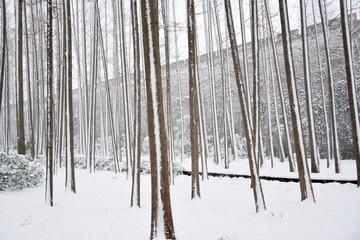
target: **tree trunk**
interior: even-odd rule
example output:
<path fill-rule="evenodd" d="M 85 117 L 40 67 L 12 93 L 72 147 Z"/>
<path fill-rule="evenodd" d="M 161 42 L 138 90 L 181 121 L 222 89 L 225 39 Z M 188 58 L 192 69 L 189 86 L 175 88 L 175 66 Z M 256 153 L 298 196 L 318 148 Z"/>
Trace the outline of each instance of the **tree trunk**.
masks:
<path fill-rule="evenodd" d="M 322 103 L 324 115 L 324 119 L 326 136 L 326 148 L 327 168 L 331 167 L 330 166 L 330 156 L 331 154 L 329 130 L 328 117 L 326 105 L 326 100 L 324 88 L 324 82 L 323 71 L 320 53 L 318 38 L 318 34 L 316 22 L 314 0 L 312 0 L 312 12 L 314 23 L 315 36 L 316 42 L 317 56 L 318 64 L 320 75 L 320 79 L 322 98 Z"/>
<path fill-rule="evenodd" d="M 198 147 L 199 120 L 198 101 L 197 94 L 196 77 L 196 24 L 195 15 L 194 0 L 187 0 L 187 18 L 188 40 L 188 46 L 189 86 L 190 120 L 190 131 L 191 149 L 192 171 L 191 198 L 200 197 L 199 171 L 198 166 L 198 158 L 199 154 Z"/>
<path fill-rule="evenodd" d="M 133 0 L 131 4 L 132 24 L 133 32 L 134 60 L 134 94 L 135 98 L 134 107 L 134 115 L 135 119 L 134 124 L 134 161 L 132 171 L 132 183 L 131 202 L 131 206 L 135 204 L 140 208 L 140 182 L 141 144 L 141 78 L 140 53 L 139 32 L 137 8 L 137 0 Z"/>
<path fill-rule="evenodd" d="M 126 152 L 126 159 L 127 173 L 127 177 L 130 170 L 130 162 L 132 162 L 131 151 L 131 143 L 130 128 L 129 113 L 128 88 L 128 77 L 126 53 L 125 28 L 124 20 L 123 1 L 120 1 L 120 9 L 119 7 L 120 12 L 119 14 L 121 22 L 119 24 L 119 28 L 121 25 L 121 30 L 119 31 L 121 34 L 121 42 L 122 64 L 122 68 L 123 72 L 122 76 L 123 96 L 124 110 L 125 134 L 126 148 L 125 146 Z"/>
<path fill-rule="evenodd" d="M 73 110 L 72 87 L 72 51 L 71 18 L 71 11 L 70 0 L 66 0 L 66 19 L 67 33 L 63 34 L 67 34 L 67 50 L 68 48 L 67 57 L 67 73 L 68 87 L 67 85 L 68 95 L 67 93 L 68 101 L 67 105 L 68 107 L 68 125 L 67 130 L 68 128 L 69 148 L 70 151 L 69 156 L 68 173 L 70 173 L 71 189 L 72 192 L 76 193 L 75 175 L 74 144 L 74 131 L 73 114 Z"/>
<path fill-rule="evenodd" d="M 279 66 L 278 57 L 276 50 L 275 39 L 274 34 L 273 27 L 270 16 L 270 10 L 268 4 L 268 0 L 265 0 L 265 7 L 269 26 L 270 30 L 270 36 L 271 42 L 274 58 L 274 62 L 276 71 L 278 87 L 279 89 L 280 100 L 284 121 L 284 127 L 285 135 L 288 147 L 288 155 L 290 173 L 295 171 L 294 161 L 293 158 L 291 142 L 289 131 L 289 128 L 287 118 L 287 113 L 286 108 L 283 91 L 282 83 L 280 74 L 280 70 Z"/>
<path fill-rule="evenodd" d="M 46 158 L 46 176 L 47 180 L 46 185 L 46 200 L 49 201 L 50 206 L 53 206 L 53 111 L 52 113 L 53 105 L 53 94 L 52 90 L 53 86 L 53 57 L 52 26 L 52 12 L 53 8 L 52 4 L 52 0 L 47 0 L 47 32 L 46 36 L 47 60 L 47 135 Z"/>
<path fill-rule="evenodd" d="M 183 113 L 182 100 L 181 83 L 181 79 L 179 75 L 179 56 L 178 51 L 177 30 L 176 17 L 175 4 L 175 0 L 172 0 L 173 9 L 174 33 L 175 46 L 176 66 L 176 76 L 178 84 L 179 100 L 180 113 L 181 129 L 181 163 L 183 163 L 184 153 L 184 128 Z"/>
<path fill-rule="evenodd" d="M 326 55 L 328 79 L 329 83 L 329 89 L 330 107 L 330 111 L 332 123 L 332 129 L 333 143 L 332 143 L 334 148 L 333 151 L 335 162 L 335 171 L 336 173 L 340 173 L 341 166 L 339 148 L 337 129 L 337 124 L 335 104 L 334 86 L 333 79 L 333 75 L 332 71 L 330 51 L 329 47 L 328 28 L 326 25 L 326 21 L 325 20 L 323 7 L 321 1 L 321 0 L 318 1 L 319 4 L 321 21 L 323 30 L 323 35 Z"/>
<path fill-rule="evenodd" d="M 23 85 L 23 49 L 22 32 L 23 32 L 22 28 L 22 24 L 23 0 L 19 0 L 17 7 L 17 27 L 18 25 L 17 32 L 17 63 L 16 61 L 17 67 L 17 75 L 18 97 L 17 101 L 18 107 L 18 117 L 17 121 L 18 127 L 17 141 L 18 147 L 18 154 L 22 154 L 25 155 L 26 151 L 25 141 L 24 118 L 24 101 L 23 92 L 24 94 Z"/>
<path fill-rule="evenodd" d="M 236 40 L 236 36 L 234 28 L 234 24 L 233 20 L 230 0 L 224 0 L 226 15 L 227 24 L 232 53 L 233 64 L 240 102 L 246 140 L 247 144 L 247 148 L 249 160 L 249 164 L 253 187 L 254 198 L 255 202 L 256 212 L 266 210 L 266 206 L 263 194 L 260 178 L 258 174 L 258 166 L 256 163 L 255 154 L 253 146 L 253 134 L 251 128 L 251 120 L 249 117 L 249 110 L 247 109 L 246 94 L 244 86 L 244 80 L 242 76 L 238 51 Z"/>
<path fill-rule="evenodd" d="M 244 72 L 243 71 L 245 93 L 247 107 L 249 116 L 251 116 L 251 108 L 250 91 L 250 87 L 248 69 L 248 62 L 247 58 L 248 58 L 247 54 L 246 35 L 246 31 L 245 24 L 243 7 L 244 5 L 243 0 L 239 0 L 239 4 L 240 22 L 241 29 L 242 49 L 242 53 L 244 68 L 243 66 Z"/>
<path fill-rule="evenodd" d="M 312 98 L 310 78 L 309 60 L 308 45 L 307 28 L 306 11 L 305 4 L 304 0 L 300 0 L 301 30 L 302 42 L 303 58 L 304 78 L 305 84 L 306 104 L 308 121 L 309 139 L 310 150 L 311 162 L 311 173 L 319 173 L 320 169 L 319 168 L 319 162 L 317 148 L 316 139 L 316 135 L 314 123 L 313 111 L 312 102 Z"/>
<path fill-rule="evenodd" d="M 350 35 L 348 23 L 347 12 L 347 1 L 340 1 L 341 21 L 344 50 L 345 64 L 347 81 L 349 98 L 352 129 L 356 162 L 357 170 L 357 184 L 360 188 L 360 131 L 358 110 L 356 94 L 355 76 L 354 76 L 352 59 L 352 55 L 350 39 Z"/>
<path fill-rule="evenodd" d="M 289 22 L 287 4 L 285 0 L 279 0 L 280 15 L 281 19 L 282 35 L 284 56 L 285 68 L 289 94 L 289 98 L 294 135 L 295 147 L 297 162 L 301 195 L 301 199 L 302 201 L 310 197 L 315 203 L 315 199 L 312 186 L 307 160 L 301 118 L 299 106 L 299 102 L 297 94 L 297 88 L 294 68 L 291 41 Z"/>
<path fill-rule="evenodd" d="M 163 95 L 161 77 L 161 66 L 159 46 L 158 8 L 158 2 L 149 0 L 141 0 L 142 25 L 145 66 L 147 93 L 147 103 L 149 140 L 150 148 L 151 176 L 152 200 L 151 227 L 150 239 L 154 239 L 158 238 L 165 239 L 176 239 L 172 216 L 170 197 L 169 182 L 168 161 L 166 131 L 163 103 Z"/>
<path fill-rule="evenodd" d="M 1 54 L 0 71 L 0 112 L 1 110 L 2 103 L 3 85 L 5 77 L 5 61 L 6 43 L 6 7 L 5 0 L 3 0 L 1 1 L 2 7 L 2 50 Z"/>

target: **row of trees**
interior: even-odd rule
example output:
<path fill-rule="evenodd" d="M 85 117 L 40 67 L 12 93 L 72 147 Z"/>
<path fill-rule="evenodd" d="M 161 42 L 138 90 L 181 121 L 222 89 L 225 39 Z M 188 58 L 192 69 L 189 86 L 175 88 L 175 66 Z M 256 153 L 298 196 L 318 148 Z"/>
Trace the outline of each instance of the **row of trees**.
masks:
<path fill-rule="evenodd" d="M 14 5 L 16 20 L 16 42 L 8 34 L 6 3 L 2 0 L 1 36 L 0 89 L 1 108 L 4 150 L 9 153 L 11 141 L 16 136 L 18 154 L 26 154 L 26 134 L 31 156 L 37 157 L 46 151 L 46 194 L 51 206 L 53 205 L 53 174 L 64 165 L 66 170 L 66 185 L 75 193 L 75 150 L 86 156 L 87 167 L 90 172 L 95 172 L 97 152 L 112 158 L 115 172 L 124 170 L 131 175 L 132 184 L 131 205 L 140 207 L 140 171 L 142 148 L 146 129 L 148 136 L 152 182 L 152 206 L 151 239 L 164 235 L 168 239 L 175 239 L 169 188 L 174 181 L 172 168 L 175 157 L 176 133 L 180 135 L 180 157 L 184 159 L 185 131 L 189 131 L 192 167 L 191 198 L 200 197 L 199 162 L 201 166 L 203 180 L 207 178 L 207 159 L 212 156 L 215 163 L 224 163 L 224 168 L 229 168 L 230 160 L 238 157 L 238 147 L 237 134 L 244 137 L 251 175 L 256 211 L 266 210 L 265 200 L 259 175 L 260 167 L 266 160 L 265 149 L 273 167 L 276 148 L 281 161 L 288 161 L 290 171 L 298 171 L 302 201 L 310 197 L 315 203 L 307 157 L 311 159 L 311 172 L 319 172 L 319 153 L 314 115 L 312 90 L 314 83 L 309 61 L 309 42 L 306 6 L 304 0 L 300 0 L 301 38 L 301 58 L 294 54 L 292 37 L 296 36 L 290 30 L 287 1 L 278 0 L 282 41 L 281 50 L 275 34 L 269 0 L 249 0 L 251 45 L 247 44 L 244 9 L 244 2 L 239 0 L 240 35 L 237 36 L 232 0 L 216 1 L 201 1 L 205 47 L 205 72 L 201 64 L 199 33 L 194 0 L 186 0 L 188 49 L 187 61 L 189 85 L 184 86 L 180 65 L 175 1 L 167 1 L 133 0 L 125 7 L 123 1 L 87 2 L 83 0 L 47 0 L 45 9 L 44 3 L 35 1 L 17 1 Z M 314 24 L 317 62 L 320 70 L 318 79 L 321 89 L 324 129 L 326 137 L 326 156 L 328 164 L 334 159 L 336 173 L 341 170 L 336 110 L 334 77 L 329 40 L 329 25 L 326 14 L 326 4 L 318 0 L 318 8 L 323 36 L 323 50 L 320 45 L 315 14 L 315 3 L 311 0 Z M 356 69 L 355 52 L 359 53 L 352 28 L 355 21 L 347 9 L 347 1 L 339 1 L 343 44 L 343 55 L 347 85 L 358 180 L 360 186 L 359 119 L 356 92 Z M 184 114 L 184 91 L 188 89 L 189 117 Z M 174 111 L 177 107 L 179 117 L 178 131 L 174 131 Z M 303 88 L 306 113 L 302 113 L 302 105 L 298 99 Z M 218 122 L 219 102 L 222 103 L 222 126 Z M 325 55 L 327 74 L 322 71 L 322 50 Z M 14 111 L 16 119 L 15 135 L 10 120 Z M 239 98 L 232 98 L 232 85 L 236 85 Z M 233 116 L 240 112 L 242 128 Z M 15 86 L 11 85 L 11 72 L 15 72 Z M 206 92 L 203 77 L 208 81 L 209 98 Z M 217 85 L 221 86 L 221 100 L 217 98 Z M 220 17 L 222 7 L 225 20 L 222 28 Z M 171 49 L 170 37 L 173 32 L 175 47 Z M 300 60 L 303 69 L 301 74 L 296 66 Z M 77 75 L 75 88 L 72 83 L 73 73 Z M 73 93 L 77 94 L 74 112 L 73 107 Z M 307 120 L 307 131 L 304 131 L 304 116 Z M 262 104 L 262 96 L 265 91 L 266 104 Z M 108 21 L 112 21 L 112 28 L 108 30 Z M 17 49 L 12 57 L 10 48 Z M 173 99 L 175 86 L 178 97 Z M 175 53 L 175 67 L 171 63 Z M 278 131 L 272 136 L 274 125 Z M 170 73 L 175 68 L 175 79 Z M 170 21 L 170 3 L 173 11 Z M 10 92 L 15 94 L 16 98 L 10 98 Z M 240 106 L 238 113 L 233 105 Z M 28 120 L 25 129 L 25 112 Z M 212 145 L 213 155 L 208 154 Z M 287 91 L 283 88 L 286 79 Z M 324 92 L 328 85 L 328 95 Z M 128 6 L 130 14 L 125 13 Z M 147 115 L 143 110 L 146 105 Z M 147 128 L 142 124 L 147 121 Z M 238 40 L 242 43 L 239 49 Z M 163 36 L 159 31 L 162 27 Z M 212 138 L 209 142 L 209 132 Z"/>

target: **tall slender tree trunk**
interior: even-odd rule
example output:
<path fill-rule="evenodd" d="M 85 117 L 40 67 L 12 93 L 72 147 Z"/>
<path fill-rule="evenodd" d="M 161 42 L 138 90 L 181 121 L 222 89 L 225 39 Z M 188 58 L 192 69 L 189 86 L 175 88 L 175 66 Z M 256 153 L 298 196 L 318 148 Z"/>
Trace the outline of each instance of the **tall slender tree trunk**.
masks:
<path fill-rule="evenodd" d="M 341 21 L 342 33 L 344 49 L 345 64 L 347 81 L 349 98 L 352 129 L 356 162 L 357 170 L 357 184 L 360 188 L 360 130 L 358 110 L 356 94 L 355 78 L 353 69 L 352 56 L 349 27 L 347 15 L 347 1 L 340 1 Z"/>
<path fill-rule="evenodd" d="M 174 31 L 175 48 L 176 64 L 176 75 L 178 86 L 179 100 L 180 114 L 181 134 L 181 163 L 183 162 L 184 156 L 184 126 L 183 115 L 182 98 L 181 83 L 181 79 L 179 75 L 179 62 L 178 45 L 177 36 L 178 38 L 177 31 L 176 17 L 175 4 L 175 0 L 172 0 L 173 10 Z"/>
<path fill-rule="evenodd" d="M 244 68 L 243 66 L 244 71 L 243 72 L 245 93 L 247 108 L 249 112 L 249 117 L 251 114 L 251 109 L 250 90 L 249 76 L 248 69 L 248 61 L 246 39 L 246 31 L 245 24 L 243 7 L 244 5 L 243 0 L 239 0 L 239 4 L 240 22 L 241 30 L 242 48 L 242 52 L 243 62 Z"/>
<path fill-rule="evenodd" d="M 103 68 L 105 79 L 105 85 L 108 114 L 109 113 L 110 128 L 112 143 L 112 148 L 114 156 L 115 173 L 119 172 L 118 159 L 118 154 L 117 143 L 116 145 L 117 140 L 115 137 L 115 131 L 113 113 L 112 103 L 110 95 L 110 89 L 109 82 L 108 69 L 106 60 L 105 49 L 105 45 L 104 43 L 100 20 L 100 14 L 98 6 L 98 5 L 97 1 L 95 4 L 97 12 L 96 16 L 97 18 L 99 30 L 99 35 L 101 48 L 102 56 Z"/>
<path fill-rule="evenodd" d="M 319 4 L 320 14 L 323 31 L 323 35 L 325 48 L 327 66 L 327 70 L 329 85 L 330 110 L 330 112 L 332 123 L 332 134 L 333 140 L 332 144 L 334 149 L 333 150 L 333 154 L 335 162 L 335 171 L 336 173 L 340 173 L 341 166 L 339 148 L 337 128 L 337 124 L 335 104 L 335 97 L 334 88 L 333 75 L 331 63 L 331 58 L 329 45 L 328 28 L 326 24 L 326 20 L 325 19 L 323 6 L 321 0 L 318 1 Z"/>
<path fill-rule="evenodd" d="M 2 45 L 0 65 L 0 110 L 1 112 L 2 102 L 3 87 L 5 76 L 5 62 L 6 44 L 6 7 L 5 0 L 3 0 L 1 1 L 2 13 Z"/>
<path fill-rule="evenodd" d="M 166 104 L 167 102 L 166 115 L 167 130 L 168 140 L 168 144 L 169 164 L 170 168 L 169 170 L 171 177 L 172 183 L 174 179 L 173 174 L 173 163 L 174 149 L 173 126 L 172 112 L 171 101 L 171 90 L 170 67 L 170 52 L 169 29 L 169 21 L 168 17 L 169 13 L 169 4 L 168 0 L 161 0 L 161 8 L 163 24 L 164 28 L 165 54 L 166 89 Z"/>
<path fill-rule="evenodd" d="M 128 178 L 128 174 L 130 171 L 130 163 L 132 162 L 131 151 L 131 140 L 129 114 L 130 110 L 129 112 L 128 81 L 128 77 L 126 53 L 125 29 L 124 18 L 123 1 L 120 1 L 120 9 L 119 7 L 120 12 L 119 14 L 121 22 L 119 24 L 119 28 L 121 25 L 121 29 L 120 31 L 121 35 L 121 39 L 122 67 L 123 72 L 122 79 L 123 93 L 124 113 L 125 127 L 126 155 L 127 176 Z"/>
<path fill-rule="evenodd" d="M 82 11 L 81 9 L 82 17 L 82 45 L 83 61 L 82 59 L 83 64 L 84 80 L 83 78 L 84 88 L 84 101 L 85 99 L 84 108 L 84 132 L 85 130 L 84 139 L 85 139 L 84 143 L 85 149 L 88 144 L 88 137 L 87 135 L 89 131 L 90 126 L 88 125 L 89 121 L 89 112 L 90 102 L 89 97 L 88 82 L 87 61 L 87 52 L 86 45 L 87 47 L 86 34 L 86 15 L 85 0 L 82 0 Z"/>
<path fill-rule="evenodd" d="M 320 53 L 318 38 L 318 33 L 315 15 L 315 11 L 314 0 L 312 0 L 312 12 L 314 23 L 315 36 L 317 53 L 317 58 L 320 75 L 320 79 L 322 98 L 322 104 L 324 115 L 325 130 L 326 136 L 326 148 L 327 168 L 331 167 L 330 166 L 330 156 L 331 154 L 329 130 L 328 117 L 326 105 L 326 100 L 324 86 L 324 80 L 322 63 Z"/>
<path fill-rule="evenodd" d="M 264 0 L 266 13 L 269 26 L 269 28 L 271 43 L 273 52 L 274 62 L 275 67 L 278 86 L 281 106 L 284 122 L 284 128 L 286 140 L 288 148 L 288 156 L 290 173 L 295 171 L 295 167 L 293 158 L 291 140 L 289 132 L 289 127 L 287 118 L 287 114 L 282 84 L 279 65 L 278 57 L 276 49 L 275 40 L 272 22 L 271 21 L 271 16 L 269 7 L 268 2 L 268 0 Z M 285 161 L 285 155 L 284 157 L 283 155 L 284 159 Z"/>
<path fill-rule="evenodd" d="M 24 13 L 25 33 L 26 53 L 26 65 L 27 81 L 28 109 L 28 123 L 29 127 L 30 143 L 30 149 L 31 157 L 34 158 L 35 156 L 34 140 L 33 121 L 32 109 L 31 84 L 30 70 L 29 43 L 28 36 L 27 19 L 26 2 L 24 5 Z"/>
<path fill-rule="evenodd" d="M 244 80 L 242 76 L 238 51 L 236 40 L 236 35 L 235 33 L 230 0 L 224 0 L 226 15 L 227 24 L 232 53 L 233 64 L 240 102 L 244 128 L 245 135 L 246 139 L 248 156 L 254 196 L 256 211 L 257 212 L 264 210 L 266 210 L 266 206 L 262 189 L 262 187 L 258 171 L 258 166 L 256 163 L 255 154 L 253 146 L 253 133 L 251 127 L 251 120 L 249 116 L 249 112 L 248 107 L 246 100 L 246 94 L 244 86 Z"/>
<path fill-rule="evenodd" d="M 17 63 L 16 61 L 17 69 L 17 85 L 18 97 L 17 101 L 18 107 L 18 117 L 17 121 L 18 127 L 17 141 L 18 147 L 18 154 L 23 154 L 24 156 L 26 152 L 25 141 L 24 118 L 24 100 L 23 93 L 24 95 L 23 84 L 23 40 L 22 33 L 23 35 L 22 20 L 23 4 L 23 0 L 19 0 L 17 4 L 17 41 Z"/>
<path fill-rule="evenodd" d="M 305 4 L 304 0 L 300 0 L 301 30 L 302 42 L 303 58 L 304 78 L 305 84 L 306 104 L 308 121 L 309 141 L 310 148 L 311 164 L 311 172 L 315 173 L 319 173 L 320 169 L 319 168 L 319 162 L 317 149 L 316 136 L 313 113 L 312 100 L 311 86 L 310 79 L 309 58 L 308 47 L 307 26 L 306 11 Z"/>
<path fill-rule="evenodd" d="M 199 120 L 199 115 L 196 80 L 196 30 L 195 9 L 193 0 L 187 0 L 187 18 L 188 40 L 188 54 L 189 78 L 190 118 L 190 131 L 191 151 L 192 169 L 191 198 L 200 197 L 199 171 L 198 166 L 198 159 L 199 155 L 198 146 Z"/>
<path fill-rule="evenodd" d="M 133 0 L 131 3 L 131 7 L 133 30 L 133 35 L 134 57 L 134 94 L 135 98 L 134 107 L 134 115 L 135 119 L 134 124 L 134 161 L 132 171 L 132 185 L 131 202 L 131 206 L 135 204 L 140 208 L 140 181 L 141 143 L 141 77 L 140 54 L 139 32 L 137 8 L 137 0 Z"/>
<path fill-rule="evenodd" d="M 158 2 L 150 0 L 141 0 L 142 25 L 146 78 L 148 114 L 148 125 L 150 149 L 152 199 L 151 228 L 150 239 L 162 238 L 163 239 L 176 239 L 172 216 L 170 196 L 169 183 L 168 161 L 166 131 L 163 102 L 161 76 L 161 65 L 159 47 L 158 7 Z"/>
<path fill-rule="evenodd" d="M 72 37 L 71 28 L 72 30 L 71 21 L 71 11 L 70 0 L 66 0 L 66 25 L 67 33 L 63 33 L 67 35 L 67 50 L 68 48 L 67 55 L 67 76 L 68 84 L 67 88 L 68 92 L 67 96 L 68 100 L 67 107 L 68 105 L 68 110 L 67 114 L 68 116 L 68 126 L 67 124 L 69 143 L 69 149 L 70 151 L 68 156 L 69 160 L 67 165 L 68 173 L 70 173 L 71 189 L 72 192 L 76 193 L 75 174 L 74 146 L 74 137 L 73 108 L 72 85 Z"/>
<path fill-rule="evenodd" d="M 252 77 L 253 85 L 253 119 L 252 117 L 253 123 L 253 144 L 255 156 L 255 160 L 259 161 L 259 148 L 260 142 L 259 144 L 260 132 L 259 130 L 260 126 L 260 114 L 259 110 L 260 106 L 259 95 L 260 91 L 259 90 L 260 85 L 259 74 L 259 58 L 258 35 L 258 27 L 257 0 L 250 0 L 251 31 L 252 49 L 252 68 L 253 74 L 252 72 L 253 78 Z"/>
<path fill-rule="evenodd" d="M 232 96 L 231 77 L 230 77 L 229 50 L 228 42 L 227 40 L 226 47 L 226 62 L 228 75 L 228 79 L 227 83 L 228 87 L 228 95 L 229 103 L 228 107 L 229 111 L 229 115 L 228 117 L 230 133 L 234 158 L 233 161 L 237 160 L 238 156 L 238 150 L 236 141 L 236 137 L 234 123 L 233 111 Z"/>
<path fill-rule="evenodd" d="M 52 10 L 53 12 L 52 0 L 47 0 L 47 32 L 46 36 L 47 42 L 46 40 L 47 64 L 47 134 L 46 157 L 46 176 L 47 180 L 46 185 L 46 200 L 49 201 L 50 206 L 53 206 L 53 111 L 52 113 L 53 105 L 53 91 L 52 93 L 53 87 L 53 56 L 52 27 Z"/>
<path fill-rule="evenodd" d="M 267 44 L 267 38 L 264 34 L 265 30 L 263 26 L 262 30 L 262 45 L 261 49 L 262 53 L 262 63 L 264 70 L 264 77 L 266 96 L 267 107 L 268 129 L 268 149 L 270 149 L 270 154 L 271 166 L 273 169 L 274 165 L 274 148 L 273 143 L 272 124 L 272 120 L 271 97 L 270 93 L 271 91 L 271 87 L 269 82 L 270 80 L 270 73 L 268 64 L 267 60 L 268 56 L 268 52 L 266 48 Z M 263 13 L 262 24 L 262 25 L 265 26 L 264 21 L 264 15 Z"/>
<path fill-rule="evenodd" d="M 294 67 L 289 23 L 287 4 L 285 0 L 279 0 L 280 15 L 281 19 L 282 34 L 283 44 L 284 58 L 287 82 L 289 94 L 289 98 L 294 134 L 295 147 L 297 162 L 301 195 L 301 199 L 302 201 L 310 197 L 315 203 L 315 199 L 312 186 L 305 149 L 305 145 L 302 126 L 297 89 Z"/>

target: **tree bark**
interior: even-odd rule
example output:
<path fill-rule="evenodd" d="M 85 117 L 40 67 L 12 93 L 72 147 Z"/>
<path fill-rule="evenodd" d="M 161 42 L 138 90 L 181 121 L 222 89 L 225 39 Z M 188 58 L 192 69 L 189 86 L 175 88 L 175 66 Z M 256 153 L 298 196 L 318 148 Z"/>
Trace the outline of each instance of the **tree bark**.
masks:
<path fill-rule="evenodd" d="M 289 131 L 289 127 L 287 118 L 287 114 L 282 84 L 279 65 L 277 52 L 276 49 L 275 40 L 272 22 L 271 23 L 270 11 L 268 3 L 268 0 L 264 1 L 270 32 L 270 36 L 273 53 L 274 58 L 274 62 L 276 73 L 279 92 L 280 101 L 284 120 L 284 128 L 288 149 L 288 157 L 290 173 L 295 171 L 294 161 L 293 158 L 291 142 Z M 285 161 L 285 154 L 284 156 L 283 155 Z"/>
<path fill-rule="evenodd" d="M 134 162 L 132 172 L 132 185 L 131 202 L 131 206 L 135 204 L 140 208 L 140 182 L 141 144 L 141 77 L 140 54 L 139 31 L 138 21 L 137 6 L 137 0 L 133 0 L 131 3 L 131 7 L 133 30 L 134 61 L 134 94 L 135 98 L 134 109 L 134 115 L 135 119 L 134 124 Z"/>
<path fill-rule="evenodd" d="M 328 78 L 329 84 L 329 88 L 330 108 L 330 112 L 332 123 L 332 127 L 331 125 L 332 131 L 333 141 L 332 143 L 334 148 L 333 151 L 335 162 L 335 171 L 336 173 L 340 173 L 341 166 L 339 148 L 337 128 L 337 124 L 335 104 L 335 95 L 334 90 L 333 75 L 331 63 L 331 58 L 329 46 L 328 30 L 325 19 L 323 7 L 321 1 L 321 0 L 318 1 L 319 4 L 320 14 L 323 31 L 323 35 L 325 48 L 327 67 Z M 325 10 L 326 12 L 326 7 Z"/>
<path fill-rule="evenodd" d="M 290 31 L 288 14 L 287 3 L 283 0 L 279 0 L 279 4 L 281 21 L 282 34 L 284 57 L 285 66 L 288 89 L 289 94 L 289 98 L 291 113 L 294 135 L 295 147 L 297 162 L 301 195 L 301 199 L 302 201 L 310 197 L 315 203 L 315 199 L 312 186 L 307 160 L 301 118 L 299 106 L 299 102 L 297 92 L 297 88 L 294 67 Z"/>
<path fill-rule="evenodd" d="M 195 15 L 194 0 L 187 0 L 187 18 L 188 40 L 188 46 L 189 86 L 190 120 L 190 131 L 191 151 L 192 171 L 191 198 L 200 197 L 199 171 L 198 166 L 198 158 L 199 154 L 198 147 L 199 117 L 198 106 L 197 90 L 196 81 L 197 81 L 196 77 L 196 24 Z"/>
<path fill-rule="evenodd" d="M 72 37 L 71 28 L 72 30 L 71 23 L 71 11 L 70 0 L 66 0 L 66 12 L 67 42 L 68 49 L 67 54 L 67 76 L 68 84 L 67 88 L 68 92 L 67 96 L 68 98 L 68 126 L 69 150 L 70 150 L 69 157 L 68 171 L 70 173 L 71 187 L 71 191 L 76 193 L 75 172 L 74 148 L 74 131 L 73 108 L 72 85 Z"/>
<path fill-rule="evenodd" d="M 151 174 L 152 201 L 151 228 L 150 239 L 154 239 L 158 238 L 165 239 L 176 239 L 172 216 L 170 196 L 169 183 L 167 143 L 163 101 L 163 95 L 161 77 L 161 66 L 159 46 L 158 6 L 158 2 L 150 0 L 141 0 L 142 25 L 144 52 L 147 95 L 148 126 L 150 150 Z"/>
<path fill-rule="evenodd" d="M 17 121 L 18 127 L 17 141 L 18 147 L 18 154 L 25 155 L 26 151 L 25 141 L 24 118 L 24 99 L 23 94 L 24 90 L 23 89 L 23 51 L 22 24 L 23 0 L 19 0 L 17 7 L 17 27 L 18 25 L 17 34 L 17 75 L 18 97 L 17 101 L 18 107 L 18 117 Z"/>
<path fill-rule="evenodd" d="M 46 36 L 47 68 L 47 138 L 46 155 L 47 169 L 46 173 L 48 182 L 46 182 L 47 190 L 46 200 L 49 201 L 50 206 L 53 206 L 53 111 L 52 113 L 53 105 L 53 57 L 52 26 L 52 12 L 53 8 L 52 4 L 52 0 L 47 0 L 47 32 Z"/>
<path fill-rule="evenodd" d="M 250 170 L 252 181 L 256 212 L 266 210 L 266 206 L 263 194 L 262 187 L 258 172 L 258 166 L 256 163 L 255 154 L 253 146 L 253 133 L 251 127 L 251 120 L 248 113 L 249 113 L 246 100 L 246 94 L 244 86 L 244 80 L 242 76 L 238 51 L 236 40 L 236 36 L 234 28 L 234 24 L 233 20 L 230 0 L 224 0 L 226 15 L 227 24 L 232 53 L 233 64 L 240 102 L 244 128 L 245 135 L 246 139 Z"/>
<path fill-rule="evenodd" d="M 341 21 L 342 33 L 344 49 L 345 64 L 347 81 L 349 98 L 352 129 L 352 135 L 353 133 L 355 156 L 356 160 L 357 172 L 357 184 L 360 188 L 360 131 L 358 110 L 356 94 L 355 76 L 354 75 L 352 59 L 352 55 L 349 28 L 347 14 L 347 1 L 340 1 Z"/>
<path fill-rule="evenodd" d="M 1 54 L 0 71 L 0 112 L 1 110 L 2 103 L 3 85 L 5 77 L 5 61 L 6 43 L 6 7 L 5 0 L 2 0 L 1 5 L 2 3 L 2 50 Z"/>
<path fill-rule="evenodd" d="M 306 101 L 306 105 L 308 121 L 309 141 L 310 148 L 311 164 L 311 173 L 319 173 L 320 169 L 319 168 L 319 162 L 317 148 L 316 139 L 316 135 L 314 123 L 313 111 L 312 102 L 312 98 L 310 78 L 309 60 L 308 45 L 307 28 L 306 11 L 305 4 L 304 0 L 300 0 L 301 29 L 303 57 L 303 63 L 305 87 Z"/>

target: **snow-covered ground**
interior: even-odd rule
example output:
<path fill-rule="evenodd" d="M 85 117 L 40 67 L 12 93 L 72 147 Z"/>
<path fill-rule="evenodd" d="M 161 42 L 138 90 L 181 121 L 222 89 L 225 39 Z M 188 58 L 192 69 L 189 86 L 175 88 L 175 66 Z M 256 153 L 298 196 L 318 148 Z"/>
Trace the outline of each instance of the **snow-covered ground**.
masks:
<path fill-rule="evenodd" d="M 171 197 L 174 222 L 178 239 L 188 240 L 247 239 L 317 239 L 360 239 L 360 189 L 353 184 L 313 184 L 317 204 L 306 201 L 300 203 L 300 192 L 298 183 L 283 183 L 272 181 L 262 181 L 265 198 L 268 211 L 256 214 L 252 192 L 249 179 L 213 178 L 201 182 L 202 199 L 190 200 L 190 184 L 191 178 L 186 176 L 176 176 L 175 185 L 171 187 Z M 34 239 L 39 240 L 64 239 L 68 240 L 75 239 L 97 240 L 102 239 L 148 239 L 150 232 L 150 174 L 141 175 L 141 193 L 142 205 L 140 209 L 130 208 L 130 180 L 126 180 L 126 175 L 102 171 L 92 174 L 82 170 L 77 170 L 77 195 L 64 190 L 64 174 L 60 173 L 55 178 L 54 189 L 54 200 L 56 205 L 52 208 L 44 203 L 44 187 L 25 189 L 21 191 L 8 191 L 0 192 L 0 240 L 9 240 Z M 240 169 L 235 169 L 237 163 L 232 163 L 231 170 L 241 174 Z M 216 167 L 210 164 L 209 169 Z M 345 171 L 347 164 L 342 165 Z M 283 172 L 276 169 L 272 171 Z M 245 165 L 239 164 L 239 168 Z"/>

